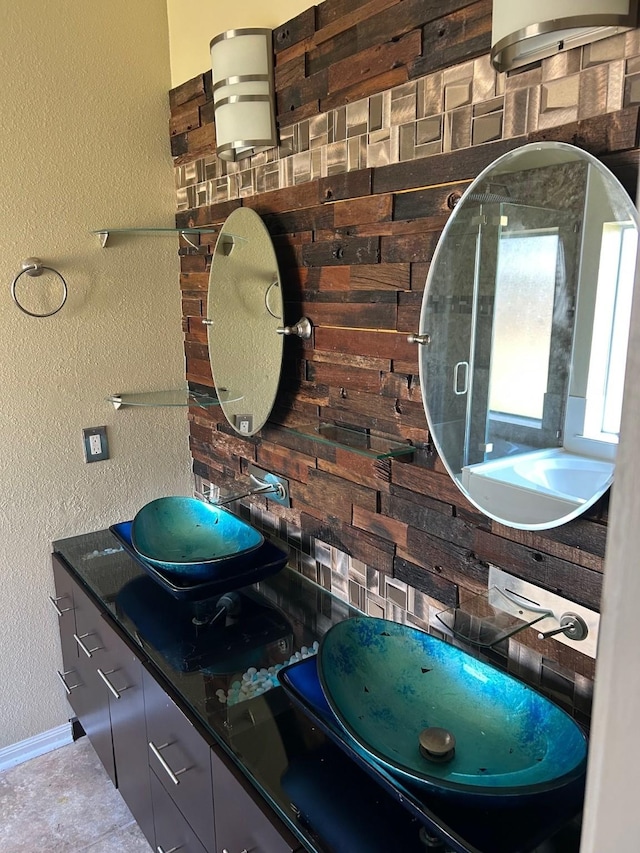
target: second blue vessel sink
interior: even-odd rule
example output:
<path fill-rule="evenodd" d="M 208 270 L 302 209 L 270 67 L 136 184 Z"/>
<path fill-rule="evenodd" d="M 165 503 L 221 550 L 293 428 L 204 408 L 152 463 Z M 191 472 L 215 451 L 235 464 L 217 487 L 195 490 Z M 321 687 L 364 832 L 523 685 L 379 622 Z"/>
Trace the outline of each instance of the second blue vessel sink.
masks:
<path fill-rule="evenodd" d="M 260 547 L 265 540 L 260 532 L 237 516 L 221 507 L 210 504 L 192 497 L 180 496 L 170 496 L 157 499 L 147 504 L 136 514 L 131 526 L 131 541 L 136 552 L 153 565 L 184 577 L 199 579 L 210 577 L 212 570 L 219 574 L 225 563 Z"/>
<path fill-rule="evenodd" d="M 586 768 L 586 738 L 572 718 L 552 702 L 523 683 L 447 643 L 410 626 L 372 617 L 356 617 L 334 625 L 323 638 L 318 657 L 318 673 L 327 701 L 343 728 L 370 756 L 407 781 L 443 792 L 454 792 L 472 797 L 528 797 L 562 788 L 583 776 Z"/>

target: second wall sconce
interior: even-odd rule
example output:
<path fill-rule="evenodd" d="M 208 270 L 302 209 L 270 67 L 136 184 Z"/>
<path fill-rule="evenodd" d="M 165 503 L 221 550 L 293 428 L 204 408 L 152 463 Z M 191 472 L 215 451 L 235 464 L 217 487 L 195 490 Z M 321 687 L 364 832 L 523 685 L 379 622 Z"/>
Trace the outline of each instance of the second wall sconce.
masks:
<path fill-rule="evenodd" d="M 275 97 L 273 66 L 272 29 L 231 29 L 211 39 L 210 48 L 213 77 L 213 90 L 217 157 L 229 161 L 235 161 L 277 145 L 277 135 L 275 117 Z"/>
<path fill-rule="evenodd" d="M 525 3 L 520 0 L 493 0 L 492 42 L 491 59 L 498 71 L 508 71 L 531 63 L 559 52 L 583 45 L 615 34 L 637 26 L 638 0 L 538 0 L 534 3 Z"/>

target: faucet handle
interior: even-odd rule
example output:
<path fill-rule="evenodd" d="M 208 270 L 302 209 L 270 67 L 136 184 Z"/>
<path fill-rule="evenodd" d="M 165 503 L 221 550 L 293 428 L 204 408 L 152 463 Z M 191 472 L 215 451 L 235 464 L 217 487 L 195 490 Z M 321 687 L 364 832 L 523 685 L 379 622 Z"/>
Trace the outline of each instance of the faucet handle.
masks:
<path fill-rule="evenodd" d="M 567 612 L 560 617 L 560 627 L 544 632 L 538 633 L 538 639 L 546 639 L 562 633 L 568 638 L 577 641 L 584 640 L 588 634 L 588 627 L 585 621 L 577 614 L 571 612 Z"/>

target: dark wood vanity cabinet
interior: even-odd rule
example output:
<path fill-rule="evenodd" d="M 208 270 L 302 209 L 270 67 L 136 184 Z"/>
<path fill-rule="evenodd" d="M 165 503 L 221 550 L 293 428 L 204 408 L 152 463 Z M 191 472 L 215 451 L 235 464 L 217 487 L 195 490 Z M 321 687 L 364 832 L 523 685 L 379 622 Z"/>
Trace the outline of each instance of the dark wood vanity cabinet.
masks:
<path fill-rule="evenodd" d="M 52 601 L 58 612 L 64 669 L 59 673 L 71 705 L 109 775 L 116 784 L 153 849 L 162 853 L 174 850 L 184 853 L 291 853 L 302 848 L 266 804 L 257 805 L 257 796 L 238 771 L 230 770 L 230 759 L 218 756 L 222 749 L 203 736 L 168 694 L 154 674 L 152 665 L 143 664 L 133 643 L 120 633 L 118 626 L 89 597 L 56 555 L 52 556 L 56 593 Z"/>
<path fill-rule="evenodd" d="M 146 759 L 146 729 L 142 665 L 134 652 L 54 556 L 53 560 L 57 607 L 63 614 L 59 616 L 64 670 L 61 674 L 67 690 L 67 698 L 108 774 L 119 790 L 148 840 L 153 844 L 154 834 L 149 772 Z M 66 610 L 68 600 L 72 602 L 72 610 Z"/>

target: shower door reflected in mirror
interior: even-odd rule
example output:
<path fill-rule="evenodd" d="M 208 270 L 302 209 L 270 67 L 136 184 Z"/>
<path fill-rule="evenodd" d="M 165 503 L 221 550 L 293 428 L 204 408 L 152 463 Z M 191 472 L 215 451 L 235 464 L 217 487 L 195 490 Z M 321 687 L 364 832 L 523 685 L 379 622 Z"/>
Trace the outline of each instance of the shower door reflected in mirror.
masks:
<path fill-rule="evenodd" d="M 482 511 L 508 525 L 525 528 L 553 527 L 584 511 L 611 484 L 617 441 L 637 240 L 637 212 L 619 183 L 598 161 L 578 149 L 559 143 L 541 143 L 504 155 L 474 182 L 454 211 L 437 248 L 430 270 L 422 308 L 419 333 L 429 335 L 432 342 L 421 350 L 420 368 L 423 398 L 433 441 L 455 483 Z"/>

